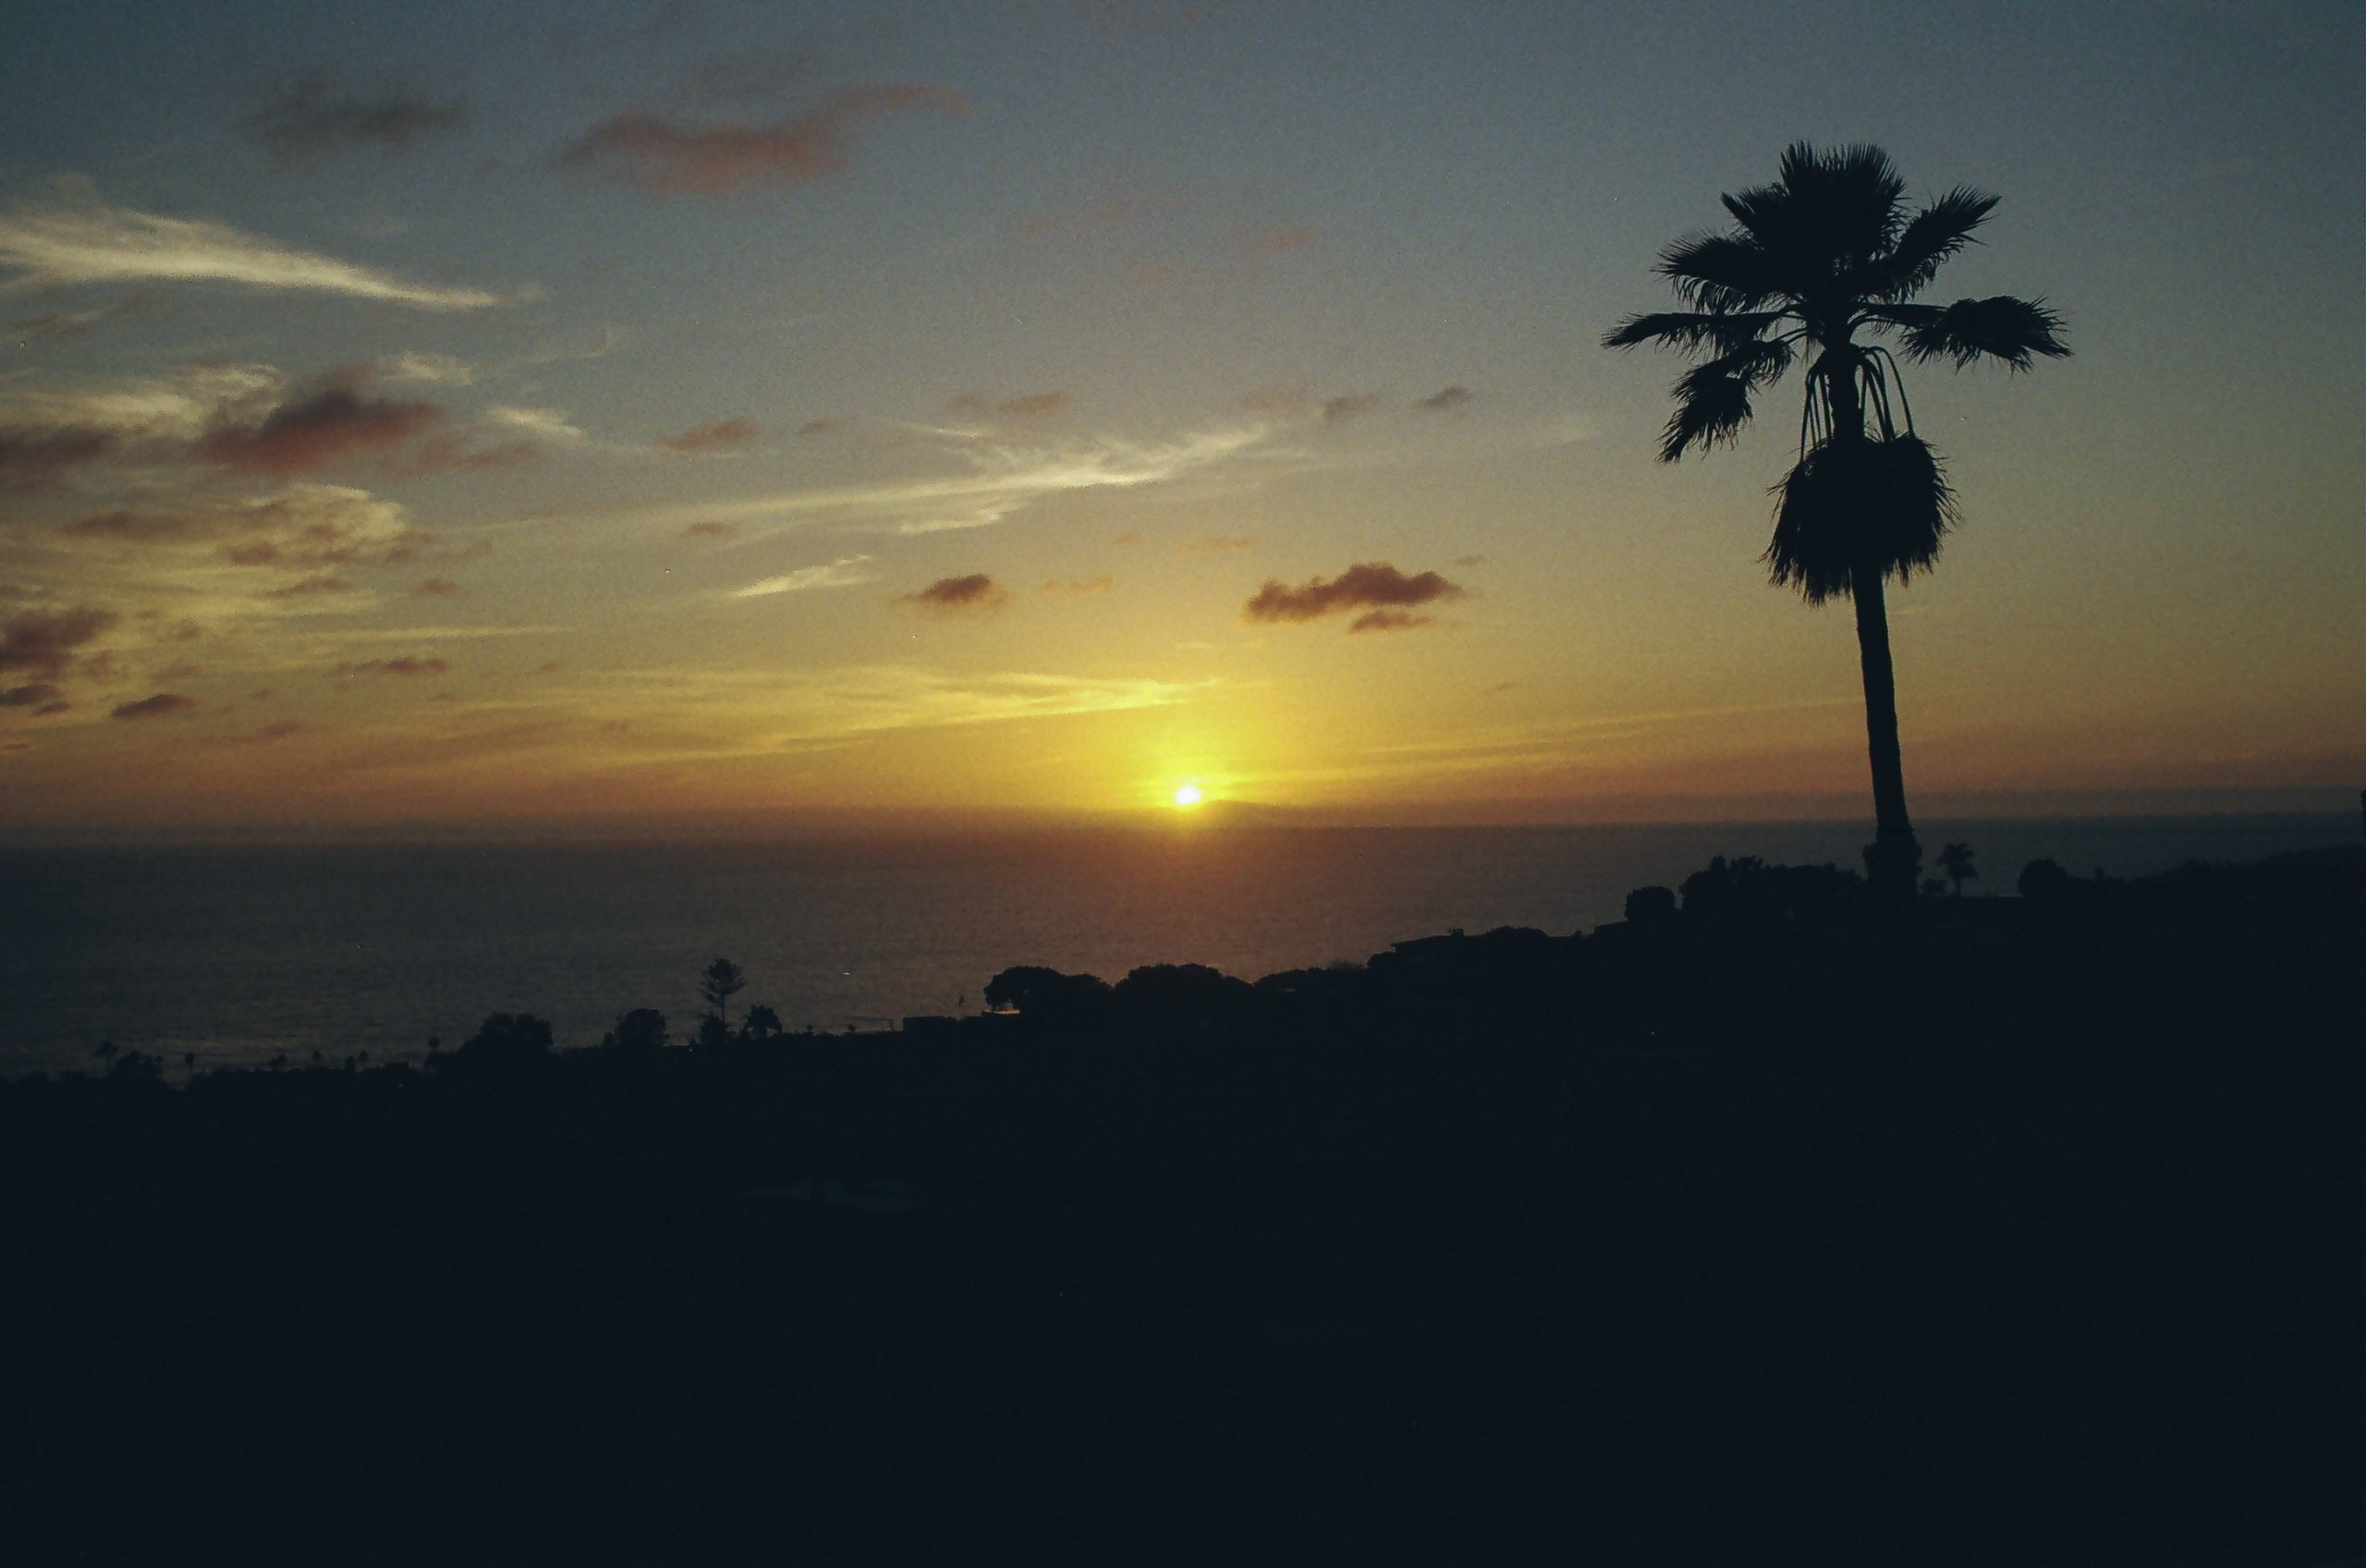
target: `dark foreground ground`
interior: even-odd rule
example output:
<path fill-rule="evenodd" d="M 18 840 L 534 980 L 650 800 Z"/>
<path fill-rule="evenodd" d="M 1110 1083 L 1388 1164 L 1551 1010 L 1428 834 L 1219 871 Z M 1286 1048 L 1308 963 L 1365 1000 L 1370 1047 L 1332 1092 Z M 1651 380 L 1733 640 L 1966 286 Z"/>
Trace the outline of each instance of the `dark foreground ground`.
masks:
<path fill-rule="evenodd" d="M 170 1088 L 131 1074 L 0 1088 L 0 1554 L 16 1562 L 1639 1562 L 2319 1563 L 2358 1560 L 2366 1530 L 2366 1161 L 2360 857 L 2323 855 L 2233 871 L 1950 905 L 1888 925 L 1771 880 L 1689 889 L 1683 915 L 1559 941 L 1515 932 L 1415 944 L 1366 969 L 1274 977 L 1252 989 L 1171 971 L 1104 993 L 1040 982 L 1028 1013 L 927 1033 L 506 1062 L 480 1049 L 436 1071 L 226 1073 Z"/>

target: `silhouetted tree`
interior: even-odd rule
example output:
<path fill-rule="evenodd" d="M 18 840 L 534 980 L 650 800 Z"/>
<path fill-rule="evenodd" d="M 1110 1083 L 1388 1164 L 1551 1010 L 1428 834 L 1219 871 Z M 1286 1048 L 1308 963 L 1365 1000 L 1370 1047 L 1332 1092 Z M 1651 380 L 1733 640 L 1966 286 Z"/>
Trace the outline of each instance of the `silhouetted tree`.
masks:
<path fill-rule="evenodd" d="M 761 1041 L 784 1033 L 784 1028 L 776 1011 L 767 1004 L 758 1003 L 750 1006 L 744 1018 L 740 1032 L 743 1039 Z"/>
<path fill-rule="evenodd" d="M 726 959 L 718 957 L 701 973 L 699 988 L 701 996 L 716 1016 L 727 1026 L 727 1008 L 730 997 L 745 988 L 746 984 L 741 967 Z"/>
<path fill-rule="evenodd" d="M 1665 886 L 1645 886 L 1629 891 L 1624 902 L 1623 911 L 1626 921 L 1637 926 L 1659 925 L 1673 921 L 1677 916 L 1677 892 Z"/>
<path fill-rule="evenodd" d="M 1955 895 L 1960 898 L 1962 883 L 1968 880 L 1978 880 L 1979 873 L 1974 863 L 1974 855 L 1967 844 L 1951 842 L 1944 847 L 1937 863 L 1941 870 L 1953 883 Z"/>
<path fill-rule="evenodd" d="M 1039 966 L 1018 966 L 1000 972 L 987 983 L 982 997 L 988 1008 L 1017 1011 L 1032 1025 L 1062 1028 L 1088 1026 L 1107 1019 L 1113 1007 L 1113 988 L 1092 974 L 1070 975 Z"/>
<path fill-rule="evenodd" d="M 653 1054 L 664 1050 L 670 1040 L 667 1021 L 663 1014 L 654 1009 L 636 1008 L 620 1015 L 602 1043 L 604 1050 L 616 1053 L 638 1056 Z"/>
<path fill-rule="evenodd" d="M 1910 303 L 1993 211 L 1997 198 L 1960 186 L 1909 216 L 1901 203 L 1905 185 L 1884 151 L 1866 144 L 1821 152 L 1803 141 L 1783 153 L 1777 183 L 1720 198 L 1738 228 L 1681 238 L 1664 250 L 1657 269 L 1692 310 L 1632 316 L 1604 336 L 1605 346 L 1627 348 L 1649 342 L 1707 357 L 1678 379 L 1660 455 L 1665 462 L 1734 438 L 1752 415 L 1751 394 L 1774 383 L 1799 359 L 1808 358 L 1798 462 L 1779 484 L 1774 533 L 1764 556 L 1775 584 L 1796 587 L 1811 605 L 1847 595 L 1855 604 L 1877 822 L 1866 862 L 1875 887 L 1898 906 L 1910 902 L 1921 861 L 1905 800 L 1883 580 L 1932 565 L 1956 509 L 1935 452 L 1917 435 L 1894 354 L 1856 335 L 1896 334 L 1910 359 L 1969 364 L 1986 357 L 2024 371 L 2037 355 L 2067 356 L 2063 321 L 2038 301 L 2001 296 L 1939 306 Z"/>
<path fill-rule="evenodd" d="M 553 1038 L 550 1023 L 532 1015 L 496 1013 L 488 1015 L 475 1034 L 449 1060 L 470 1069 L 499 1070 L 527 1067 L 551 1059 Z"/>
<path fill-rule="evenodd" d="M 2023 899 L 2035 903 L 2058 902 L 2068 891 L 2072 879 L 2059 864 L 2050 858 L 2042 858 L 2026 864 L 2017 881 L 2017 890 Z"/>

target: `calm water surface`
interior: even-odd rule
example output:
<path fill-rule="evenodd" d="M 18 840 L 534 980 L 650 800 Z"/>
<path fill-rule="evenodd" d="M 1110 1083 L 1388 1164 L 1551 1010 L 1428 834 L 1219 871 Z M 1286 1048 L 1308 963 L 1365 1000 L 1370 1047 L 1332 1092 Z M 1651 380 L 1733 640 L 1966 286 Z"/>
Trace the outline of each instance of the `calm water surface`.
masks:
<path fill-rule="evenodd" d="M 0 854 L 0 1075 L 88 1065 L 100 1040 L 215 1064 L 371 1052 L 372 1061 L 421 1056 L 430 1035 L 454 1046 L 490 1011 L 531 1011 L 552 1019 L 561 1046 L 592 1043 L 621 1010 L 653 1005 L 683 1028 L 697 1016 L 696 973 L 717 954 L 741 964 L 750 983 L 738 1003 L 769 1002 L 791 1026 L 828 1028 L 977 1006 L 986 979 L 1024 962 L 1116 978 L 1143 963 L 1202 962 L 1245 978 L 1369 954 L 1412 936 L 1513 924 L 1564 933 L 1616 918 L 1628 888 L 1677 881 L 1718 853 L 1855 866 L 1864 827 L 1822 823 L 1565 828 L 1133 831 L 784 845 L 332 846 L 21 851 Z M 2027 859 L 2050 855 L 2079 873 L 2143 874 L 2193 858 L 2238 859 L 2356 839 L 2354 818 L 2287 815 L 1922 823 L 1927 856 L 1953 838 L 1971 843 L 1986 875 L 1971 890 L 2006 893 Z"/>

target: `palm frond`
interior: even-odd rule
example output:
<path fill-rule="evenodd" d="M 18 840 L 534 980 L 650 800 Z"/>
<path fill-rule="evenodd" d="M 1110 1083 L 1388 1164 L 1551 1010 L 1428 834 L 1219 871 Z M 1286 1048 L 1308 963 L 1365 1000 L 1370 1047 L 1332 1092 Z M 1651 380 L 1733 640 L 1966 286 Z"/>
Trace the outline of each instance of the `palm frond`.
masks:
<path fill-rule="evenodd" d="M 1957 521 L 1954 496 L 1933 449 L 1918 437 L 1909 434 L 1880 441 L 1837 440 L 1814 447 L 1775 487 L 1775 528 L 1763 559 L 1774 584 L 1797 588 L 1811 605 L 1852 594 L 1860 572 L 1904 578 L 1934 564 L 1944 534 Z"/>
<path fill-rule="evenodd" d="M 1778 169 L 1781 223 L 1793 236 L 1779 246 L 1770 242 L 1767 249 L 1787 251 L 1796 247 L 1811 247 L 1835 264 L 1859 264 L 1887 250 L 1898 234 L 1904 183 L 1885 152 L 1872 144 L 1856 144 L 1820 152 L 1804 140 L 1785 150 Z M 1768 190 L 1744 193 L 1750 201 L 1774 194 Z"/>
<path fill-rule="evenodd" d="M 1790 344 L 1779 339 L 1747 346 L 1737 351 L 1696 367 L 1678 379 L 1672 392 L 1677 404 L 1664 431 L 1661 458 L 1667 463 L 1678 460 L 1689 447 L 1698 444 L 1703 453 L 1719 441 L 1731 442 L 1751 416 L 1750 392 L 1779 378 L 1794 360 Z"/>
<path fill-rule="evenodd" d="M 1997 205 L 1998 198 L 1961 185 L 1923 209 L 1906 224 L 1887 255 L 1877 259 L 1865 269 L 1860 292 L 1876 299 L 1905 300 L 1931 282 L 1941 265 L 1974 240 L 1973 232 Z"/>
<path fill-rule="evenodd" d="M 2067 357 L 2071 351 L 2062 336 L 2067 326 L 2059 315 L 2045 309 L 2043 298 L 2032 301 L 2001 296 L 1982 299 L 1962 299 L 1939 310 L 1931 318 L 1908 325 L 1904 340 L 1909 353 L 1919 360 L 1950 358 L 1959 369 L 1984 356 L 2001 359 L 2017 371 L 2029 369 L 2035 356 Z"/>
<path fill-rule="evenodd" d="M 1700 310 L 1726 314 L 1750 312 L 1786 293 L 1786 281 L 1762 248 L 1745 236 L 1701 234 L 1678 239 L 1665 249 L 1655 270 L 1669 279 L 1678 296 Z"/>
<path fill-rule="evenodd" d="M 1767 332 L 1784 319 L 1782 312 L 1656 312 L 1633 315 L 1603 338 L 1604 347 L 1629 348 L 1648 343 L 1696 352 L 1703 346 L 1714 346 L 1721 355 L 1732 353 L 1762 339 Z"/>

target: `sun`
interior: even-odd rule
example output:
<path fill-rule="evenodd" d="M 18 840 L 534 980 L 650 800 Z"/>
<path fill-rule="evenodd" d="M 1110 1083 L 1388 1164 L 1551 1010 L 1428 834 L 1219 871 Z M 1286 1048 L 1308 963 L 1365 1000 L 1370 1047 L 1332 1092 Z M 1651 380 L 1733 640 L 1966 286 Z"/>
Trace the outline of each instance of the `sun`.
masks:
<path fill-rule="evenodd" d="M 1189 809 L 1201 804 L 1203 797 L 1201 790 L 1195 784 L 1184 784 L 1174 790 L 1173 802 L 1177 808 Z"/>

